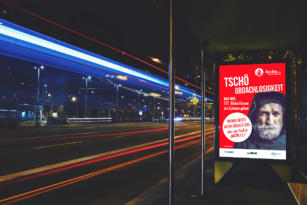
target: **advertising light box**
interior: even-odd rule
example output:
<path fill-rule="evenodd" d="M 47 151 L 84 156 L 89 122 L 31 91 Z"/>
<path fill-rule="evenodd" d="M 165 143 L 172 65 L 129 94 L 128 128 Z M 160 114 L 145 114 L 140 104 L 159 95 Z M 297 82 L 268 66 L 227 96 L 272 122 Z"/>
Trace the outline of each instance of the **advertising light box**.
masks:
<path fill-rule="evenodd" d="M 271 63 L 269 64 L 224 65 L 219 65 L 219 128 L 219 149 L 218 156 L 225 158 L 242 158 L 267 159 L 286 160 L 286 94 L 286 63 Z"/>

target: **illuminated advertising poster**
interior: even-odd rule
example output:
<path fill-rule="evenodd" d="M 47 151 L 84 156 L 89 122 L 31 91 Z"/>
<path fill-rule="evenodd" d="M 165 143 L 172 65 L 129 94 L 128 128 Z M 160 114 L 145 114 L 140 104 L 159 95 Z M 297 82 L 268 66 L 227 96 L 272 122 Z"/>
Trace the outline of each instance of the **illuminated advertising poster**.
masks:
<path fill-rule="evenodd" d="M 271 159 L 286 160 L 286 118 L 285 113 L 286 105 L 285 98 L 286 94 L 285 63 L 273 63 L 269 64 L 228 65 L 221 65 L 219 68 L 219 122 L 220 126 L 219 135 L 219 157 L 242 158 Z"/>

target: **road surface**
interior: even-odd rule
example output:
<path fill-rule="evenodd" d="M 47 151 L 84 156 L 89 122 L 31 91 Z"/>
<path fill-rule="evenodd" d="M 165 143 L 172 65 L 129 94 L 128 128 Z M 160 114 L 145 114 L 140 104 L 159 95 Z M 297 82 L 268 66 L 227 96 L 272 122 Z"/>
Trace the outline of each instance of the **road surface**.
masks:
<path fill-rule="evenodd" d="M 15 130 L 3 130 L 0 140 L 0 161 L 1 165 L 0 174 L 0 204 L 122 204 L 126 203 L 168 175 L 168 148 L 167 144 L 168 134 L 168 123 L 124 123 L 122 124 L 103 124 L 71 125 Z M 180 168 L 200 154 L 200 122 L 182 122 L 176 124 L 176 136 L 175 169 Z M 206 127 L 207 151 L 213 150 L 213 123 L 208 123 Z"/>

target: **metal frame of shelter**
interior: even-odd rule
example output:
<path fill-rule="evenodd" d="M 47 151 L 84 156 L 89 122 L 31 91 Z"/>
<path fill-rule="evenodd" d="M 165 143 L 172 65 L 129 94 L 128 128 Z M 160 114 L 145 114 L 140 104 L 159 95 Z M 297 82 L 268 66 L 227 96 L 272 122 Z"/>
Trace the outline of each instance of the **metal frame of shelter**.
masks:
<path fill-rule="evenodd" d="M 169 9 L 170 13 L 170 35 L 169 68 L 169 114 L 170 118 L 169 123 L 169 170 L 168 197 L 168 201 L 169 205 L 174 205 L 174 164 L 175 156 L 174 149 L 175 127 L 174 118 L 175 110 L 174 101 L 175 103 L 174 97 L 175 61 L 174 63 L 175 58 L 174 51 L 174 24 L 175 26 L 174 19 L 174 0 L 169 0 L 170 5 Z M 200 182 L 201 190 L 201 196 L 204 197 L 205 187 L 205 128 L 205 44 L 203 41 L 201 44 L 201 105 L 201 184 Z"/>

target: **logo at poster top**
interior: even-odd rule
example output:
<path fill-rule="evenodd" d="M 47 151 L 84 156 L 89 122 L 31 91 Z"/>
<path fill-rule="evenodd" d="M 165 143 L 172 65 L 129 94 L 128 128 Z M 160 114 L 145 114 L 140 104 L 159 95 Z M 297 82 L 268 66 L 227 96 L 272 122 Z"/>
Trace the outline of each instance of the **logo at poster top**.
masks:
<path fill-rule="evenodd" d="M 278 75 L 281 75 L 281 72 L 275 69 L 269 69 L 271 70 L 266 70 L 265 73 L 267 75 L 276 75 L 274 76 Z"/>
<path fill-rule="evenodd" d="M 262 68 L 257 68 L 255 71 L 255 75 L 259 77 L 261 77 L 262 76 L 264 72 Z"/>

